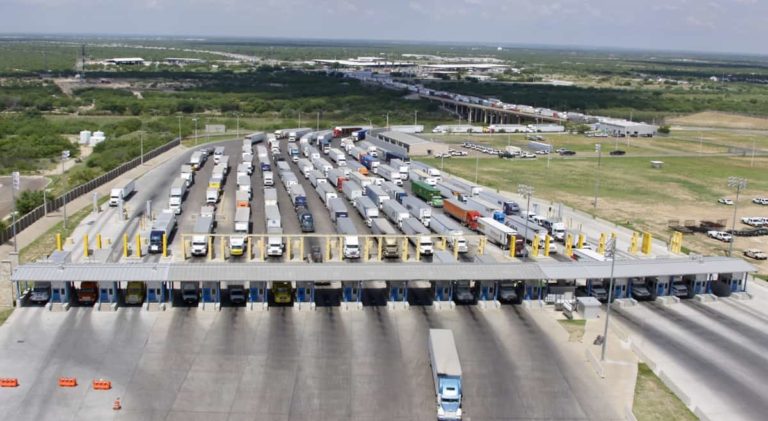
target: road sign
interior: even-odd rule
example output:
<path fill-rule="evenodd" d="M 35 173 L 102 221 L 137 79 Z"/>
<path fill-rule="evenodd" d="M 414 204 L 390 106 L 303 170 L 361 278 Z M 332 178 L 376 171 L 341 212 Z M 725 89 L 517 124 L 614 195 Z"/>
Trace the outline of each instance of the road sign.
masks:
<path fill-rule="evenodd" d="M 18 172 L 12 172 L 12 181 L 13 189 L 15 190 L 19 190 L 20 188 L 20 173 Z"/>
<path fill-rule="evenodd" d="M 63 150 L 61 154 L 62 160 L 65 160 L 70 158 L 70 151 L 68 150 Z"/>

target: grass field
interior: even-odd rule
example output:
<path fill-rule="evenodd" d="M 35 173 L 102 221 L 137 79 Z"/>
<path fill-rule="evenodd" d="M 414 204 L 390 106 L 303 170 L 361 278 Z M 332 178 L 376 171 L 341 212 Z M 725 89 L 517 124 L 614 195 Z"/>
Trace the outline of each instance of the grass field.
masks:
<path fill-rule="evenodd" d="M 646 364 L 640 363 L 638 369 L 633 408 L 633 412 L 638 421 L 662 421 L 671 420 L 680 421 L 689 420 L 694 421 L 698 419 L 661 381 Z"/>
<path fill-rule="evenodd" d="M 19 262 L 22 264 L 32 262 L 47 256 L 54 251 L 56 246 L 55 235 L 60 233 L 64 242 L 67 237 L 71 235 L 83 219 L 89 215 L 92 211 L 92 207 L 90 205 L 68 216 L 67 221 L 67 228 L 65 229 L 63 225 L 63 221 L 59 222 L 38 238 L 33 242 L 20 250 L 19 257 Z M 99 201 L 100 204 L 105 203 L 109 197 L 102 197 Z"/>
<path fill-rule="evenodd" d="M 581 342 L 583 338 L 585 332 L 585 328 L 586 320 L 570 320 L 564 319 L 566 320 L 557 320 L 569 334 L 569 342 Z"/>
<path fill-rule="evenodd" d="M 741 115 L 717 112 L 702 112 L 684 116 L 667 119 L 667 122 L 674 125 L 686 126 L 709 127 L 715 127 L 741 129 L 762 130 L 768 130 L 768 119 Z"/>
<path fill-rule="evenodd" d="M 6 308 L 0 309 L 0 325 L 1 327 L 4 323 L 12 313 L 14 309 L 14 308 L 10 307 L 12 308 Z"/>

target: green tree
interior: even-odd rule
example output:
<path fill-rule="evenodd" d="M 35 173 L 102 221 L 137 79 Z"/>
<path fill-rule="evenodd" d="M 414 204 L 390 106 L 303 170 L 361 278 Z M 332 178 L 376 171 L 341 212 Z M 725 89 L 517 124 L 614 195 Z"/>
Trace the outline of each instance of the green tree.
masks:
<path fill-rule="evenodd" d="M 17 210 L 20 216 L 28 213 L 43 204 L 43 191 L 33 190 L 27 190 L 22 192 L 17 198 L 16 205 Z"/>
<path fill-rule="evenodd" d="M 669 125 L 663 125 L 659 127 L 658 132 L 658 133 L 663 134 L 669 134 L 671 131 L 671 129 Z"/>

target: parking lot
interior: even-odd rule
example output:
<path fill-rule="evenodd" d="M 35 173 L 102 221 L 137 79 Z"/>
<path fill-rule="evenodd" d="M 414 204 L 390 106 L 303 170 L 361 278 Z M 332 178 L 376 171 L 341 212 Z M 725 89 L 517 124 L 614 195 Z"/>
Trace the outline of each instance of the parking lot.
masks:
<path fill-rule="evenodd" d="M 517 307 L 485 312 L 467 306 L 451 313 L 422 308 L 407 312 L 392 312 L 382 308 L 349 313 L 330 309 L 309 313 L 280 308 L 261 313 L 230 309 L 215 313 L 180 309 L 164 312 L 150 312 L 126 308 L 110 314 L 80 308 L 64 313 L 50 313 L 38 308 L 18 309 L 0 332 L 0 372 L 19 377 L 20 387 L 0 393 L 0 407 L 20 420 L 134 419 L 139 420 L 212 419 L 385 419 L 432 419 L 435 413 L 434 391 L 428 362 L 426 334 L 430 326 L 453 329 L 465 377 L 465 408 L 467 420 L 514 419 L 617 419 L 619 411 L 599 399 L 605 387 L 588 368 L 570 366 L 539 324 L 538 315 Z M 102 378 L 112 381 L 111 391 L 96 391 L 90 388 L 91 379 Z M 56 381 L 62 376 L 78 378 L 78 388 L 57 388 Z M 112 411 L 113 399 L 121 397 L 123 410 Z"/>

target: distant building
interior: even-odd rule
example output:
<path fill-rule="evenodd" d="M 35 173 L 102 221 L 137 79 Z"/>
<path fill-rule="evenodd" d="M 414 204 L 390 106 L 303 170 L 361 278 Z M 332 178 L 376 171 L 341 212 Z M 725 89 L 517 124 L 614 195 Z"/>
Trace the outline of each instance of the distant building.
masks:
<path fill-rule="evenodd" d="M 422 156 L 440 154 L 449 152 L 449 145 L 435 142 L 407 133 L 392 131 L 384 131 L 377 134 L 373 143 L 378 144 L 386 149 L 390 149 L 396 152 L 406 153 L 409 156 Z"/>
<path fill-rule="evenodd" d="M 596 126 L 596 130 L 604 132 L 611 136 L 626 137 L 626 136 L 635 137 L 652 137 L 657 134 L 658 126 L 640 122 L 636 122 L 620 119 L 611 119 L 607 118 L 599 121 Z"/>
<path fill-rule="evenodd" d="M 165 63 L 171 65 L 178 65 L 197 64 L 201 64 L 205 63 L 205 60 L 194 58 L 180 58 L 173 57 L 164 59 Z"/>
<path fill-rule="evenodd" d="M 107 64 L 122 65 L 144 65 L 146 61 L 142 58 L 134 57 L 132 58 L 113 58 L 103 61 Z"/>

